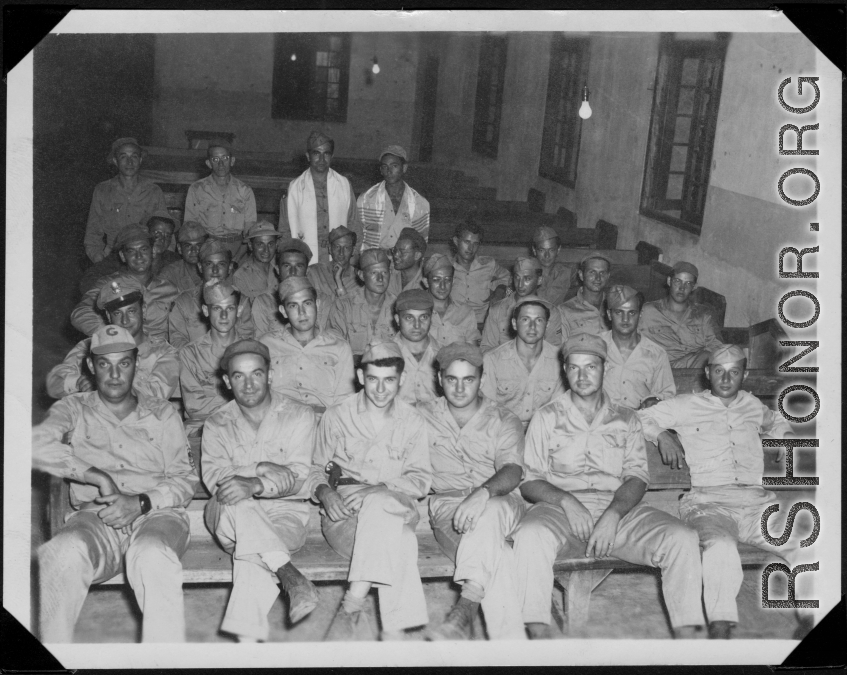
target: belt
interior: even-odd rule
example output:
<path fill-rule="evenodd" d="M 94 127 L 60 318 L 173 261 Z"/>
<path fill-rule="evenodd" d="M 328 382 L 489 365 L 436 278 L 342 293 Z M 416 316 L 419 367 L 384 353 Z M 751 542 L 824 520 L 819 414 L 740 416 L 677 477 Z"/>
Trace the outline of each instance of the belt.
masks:
<path fill-rule="evenodd" d="M 230 243 L 236 241 L 243 241 L 243 235 L 240 231 L 239 232 L 226 235 L 210 235 L 213 239 L 224 242 Z"/>

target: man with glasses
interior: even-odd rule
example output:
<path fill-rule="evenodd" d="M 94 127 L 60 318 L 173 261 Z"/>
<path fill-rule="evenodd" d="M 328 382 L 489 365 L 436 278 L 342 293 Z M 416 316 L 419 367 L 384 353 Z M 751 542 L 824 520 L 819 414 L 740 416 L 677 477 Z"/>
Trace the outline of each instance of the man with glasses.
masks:
<path fill-rule="evenodd" d="M 319 262 L 308 267 L 306 275 L 318 292 L 331 298 L 343 296 L 361 285 L 352 262 L 354 250 L 358 240 L 355 232 L 342 225 L 330 231 L 328 237 L 331 262 Z"/>
<path fill-rule="evenodd" d="M 640 320 L 640 328 L 643 333 L 666 350 L 672 368 L 699 368 L 706 364 L 712 351 L 723 345 L 718 327 L 708 306 L 695 303 L 691 297 L 697 284 L 698 270 L 693 264 L 680 260 L 672 267 L 672 275 L 667 278 L 668 294 L 666 298 L 644 304 Z"/>
<path fill-rule="evenodd" d="M 306 158 L 310 166 L 305 172 L 290 182 L 287 191 L 280 204 L 279 230 L 282 236 L 302 239 L 317 255 L 315 262 L 329 262 L 329 233 L 340 226 L 346 226 L 356 233 L 361 242 L 361 226 L 358 220 L 355 195 L 348 179 L 330 168 L 334 152 L 334 140 L 321 131 L 312 131 L 306 142 Z"/>
<path fill-rule="evenodd" d="M 166 266 L 162 269 L 160 276 L 164 279 L 175 285 L 180 292 L 195 288 L 203 283 L 198 266 L 200 249 L 209 236 L 201 224 L 194 221 L 186 221 L 180 228 L 177 234 L 177 242 L 176 247 L 181 259 Z"/>
<path fill-rule="evenodd" d="M 389 292 L 397 294 L 405 290 L 414 290 L 422 288 L 422 264 L 428 241 L 416 230 L 408 227 L 402 230 L 393 248 L 390 252 L 393 261 L 394 267 L 389 279 Z"/>
<path fill-rule="evenodd" d="M 188 190 L 185 203 L 184 221 L 199 221 L 212 238 L 222 241 L 231 253 L 237 263 L 247 251 L 242 239 L 246 223 L 257 221 L 257 211 L 255 198 L 251 188 L 230 173 L 236 161 L 230 144 L 222 139 L 211 139 L 208 147 L 206 165 L 211 171 L 210 175 L 192 184 Z"/>
<path fill-rule="evenodd" d="M 604 312 L 605 289 L 609 280 L 611 264 L 610 260 L 603 255 L 594 253 L 589 255 L 582 259 L 578 272 L 578 277 L 582 285 L 575 296 L 560 306 L 562 317 L 562 338 L 563 342 L 567 340 L 569 336 L 581 333 L 588 333 L 594 335 L 598 335 L 607 328 Z"/>

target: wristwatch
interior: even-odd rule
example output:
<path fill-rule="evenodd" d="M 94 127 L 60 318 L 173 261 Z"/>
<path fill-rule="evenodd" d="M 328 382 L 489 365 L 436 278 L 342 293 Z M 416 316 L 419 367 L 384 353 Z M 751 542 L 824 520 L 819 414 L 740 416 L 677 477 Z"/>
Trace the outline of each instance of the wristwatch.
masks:
<path fill-rule="evenodd" d="M 146 514 L 152 510 L 152 505 L 149 496 L 146 494 L 139 494 L 138 496 L 141 508 L 141 515 Z"/>

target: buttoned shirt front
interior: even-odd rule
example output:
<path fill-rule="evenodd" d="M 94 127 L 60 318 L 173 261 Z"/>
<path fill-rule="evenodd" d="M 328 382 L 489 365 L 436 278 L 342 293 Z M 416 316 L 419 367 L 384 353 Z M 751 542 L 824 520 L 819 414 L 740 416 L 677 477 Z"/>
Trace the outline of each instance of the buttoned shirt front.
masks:
<path fill-rule="evenodd" d="M 166 212 L 167 208 L 161 188 L 151 180 L 145 177 L 139 176 L 135 187 L 127 192 L 122 186 L 118 175 L 97 185 L 93 193 L 84 239 L 84 244 L 87 255 L 93 260 L 97 255 L 102 255 L 106 247 L 112 249 L 117 233 L 126 225 L 138 225 L 145 226 L 148 218 L 158 212 Z"/>
<path fill-rule="evenodd" d="M 437 397 L 436 384 L 436 372 L 435 360 L 439 348 L 431 338 L 419 360 L 415 357 L 404 342 L 402 337 L 399 333 L 394 339 L 400 347 L 405 363 L 404 372 L 405 380 L 397 397 L 411 404 L 430 401 Z"/>
<path fill-rule="evenodd" d="M 445 346 L 457 341 L 467 342 L 478 345 L 481 339 L 481 335 L 477 326 L 476 315 L 472 308 L 467 305 L 456 302 L 449 298 L 449 302 L 443 316 L 433 309 L 431 316 L 430 336 L 440 347 Z"/>
<path fill-rule="evenodd" d="M 386 292 L 384 296 L 380 311 L 375 322 L 371 322 L 369 307 L 365 298 L 365 288 L 359 288 L 336 300 L 328 318 L 327 326 L 342 335 L 350 344 L 354 355 L 362 355 L 369 343 L 376 340 L 382 341 L 391 340 L 397 332 L 394 326 L 393 309 L 396 297 Z"/>
<path fill-rule="evenodd" d="M 792 429 L 780 413 L 771 410 L 752 394 L 742 390 L 728 406 L 724 406 L 720 399 L 708 391 L 680 395 L 639 412 L 646 439 L 656 443 L 660 433 L 671 428 L 677 432 L 684 449 L 686 462 L 689 466 L 692 486 L 705 487 L 728 485 L 761 485 L 764 463 L 760 435 L 781 439 Z"/>
<path fill-rule="evenodd" d="M 337 295 L 337 288 L 332 270 L 333 262 L 321 262 L 309 266 L 306 275 L 316 289 L 320 292 L 334 299 Z M 349 266 L 342 277 L 342 286 L 348 293 L 361 286 L 354 268 Z"/>
<path fill-rule="evenodd" d="M 541 352 L 530 373 L 518 355 L 516 343 L 516 338 L 484 354 L 483 360 L 483 374 L 482 392 L 485 396 L 510 410 L 517 415 L 525 427 L 538 409 L 563 392 L 562 372 L 557 349 L 544 340 Z"/>
<path fill-rule="evenodd" d="M 319 426 L 315 453 L 309 481 L 309 493 L 314 497 L 315 488 L 327 482 L 325 468 L 329 461 L 333 461 L 342 468 L 344 477 L 348 477 L 367 485 L 383 484 L 391 490 L 403 493 L 417 499 L 427 495 L 432 480 L 428 446 L 426 423 L 414 407 L 396 398 L 382 428 L 376 432 L 369 418 L 363 390 L 326 411 Z"/>
<path fill-rule="evenodd" d="M 224 237 L 243 232 L 246 223 L 257 221 L 257 209 L 253 190 L 245 183 L 231 175 L 225 190 L 219 188 L 213 176 L 210 175 L 193 183 L 188 190 L 185 202 L 184 221 L 195 221 L 201 223 L 209 234 L 216 237 Z"/>
<path fill-rule="evenodd" d="M 306 482 L 311 465 L 315 441 L 316 425 L 314 412 L 308 407 L 283 396 L 271 394 L 270 408 L 256 431 L 246 419 L 236 401 L 231 401 L 216 412 L 206 421 L 202 442 L 202 467 L 203 481 L 210 493 L 216 494 L 219 482 L 233 476 L 255 478 L 257 466 L 260 462 L 268 462 L 287 467 L 303 485 L 297 493 L 281 497 L 285 499 L 308 499 Z M 273 481 L 260 477 L 264 490 L 259 494 L 259 498 L 280 498 L 280 494 Z"/>
<path fill-rule="evenodd" d="M 228 402 L 231 398 L 221 377 L 220 362 L 225 346 L 220 347 L 220 353 L 214 353 L 211 333 L 207 333 L 179 350 L 180 370 L 180 382 L 184 406 L 187 416 L 187 427 L 199 427 L 209 416 Z"/>
<path fill-rule="evenodd" d="M 255 329 L 255 334 L 257 338 L 273 331 L 287 329 L 288 324 L 280 312 L 277 291 L 275 289 L 258 296 L 252 300 L 251 313 Z M 317 312 L 316 327 L 322 331 L 326 331 L 329 314 L 336 300 L 335 296 L 329 296 L 317 290 Z"/>
<path fill-rule="evenodd" d="M 481 347 L 484 351 L 488 351 L 512 339 L 514 335 L 511 323 L 514 310 L 520 299 L 515 293 L 490 306 L 489 312 L 483 328 Z M 555 346 L 562 345 L 562 319 L 559 309 L 554 306 L 549 308 L 550 314 L 544 336 L 544 340 Z"/>
<path fill-rule="evenodd" d="M 569 336 L 581 333 L 588 333 L 594 335 L 599 335 L 608 328 L 606 320 L 599 309 L 584 299 L 583 288 L 580 288 L 575 296 L 559 307 L 562 318 L 562 341 L 567 340 Z"/>
<path fill-rule="evenodd" d="M 469 269 L 465 269 L 457 260 L 455 254 L 452 258 L 454 269 L 454 278 L 450 297 L 456 302 L 466 304 L 474 310 L 477 323 L 482 323 L 488 310 L 490 294 L 500 285 L 508 286 L 511 276 L 507 270 L 499 265 L 492 256 L 476 256 L 472 262 Z"/>
<path fill-rule="evenodd" d="M 482 396 L 480 409 L 461 428 L 456 422 L 444 397 L 418 405 L 418 410 L 427 422 L 433 491 L 437 493 L 478 487 L 507 464 L 518 465 L 523 471 L 524 435 L 520 421 L 513 413 Z"/>
<path fill-rule="evenodd" d="M 291 332 L 290 327 L 286 326 L 262 335 L 259 340 L 269 348 L 273 373 L 272 387 L 275 392 L 316 408 L 326 408 L 340 402 L 354 392 L 354 379 L 353 356 L 349 344 L 334 332 L 318 331 L 317 335 L 305 345 L 300 344 Z"/>
<path fill-rule="evenodd" d="M 409 282 L 404 286 L 402 282 L 402 271 L 392 270 L 389 277 L 388 292 L 397 295 L 405 290 L 424 290 L 422 282 L 423 278 L 422 272 L 422 268 L 418 267 L 415 273 Z"/>
<path fill-rule="evenodd" d="M 47 418 L 32 430 L 33 468 L 73 481 L 70 488 L 71 502 L 75 507 L 93 501 L 99 494 L 98 486 L 83 484 L 85 472 L 93 466 L 109 474 L 121 492 L 128 495 L 147 494 L 154 509 L 185 506 L 192 500 L 199 479 L 191 463 L 187 439 L 178 415 L 172 405 L 166 401 L 153 399 L 138 402 L 136 409 L 121 421 L 106 407 L 96 391 L 70 395 L 57 402 L 49 409 Z M 63 441 L 68 433 L 70 437 L 67 443 Z"/>
<path fill-rule="evenodd" d="M 527 468 L 525 481 L 544 480 L 565 491 L 570 492 L 588 490 L 615 492 L 627 478 L 634 477 L 649 485 L 649 477 L 646 450 L 640 422 L 633 411 L 611 404 L 604 394 L 602 405 L 590 425 L 573 401 L 573 393 L 569 391 L 540 409 L 533 418 L 527 431 L 524 457 Z"/>
<path fill-rule="evenodd" d="M 542 282 L 535 294 L 555 306 L 561 305 L 564 301 L 571 284 L 571 280 L 573 272 L 573 268 L 561 262 L 556 261 L 547 269 L 543 269 L 542 274 Z"/>
<path fill-rule="evenodd" d="M 180 349 L 187 344 L 198 339 L 209 332 L 208 318 L 202 313 L 202 285 L 183 292 L 178 295 L 168 318 L 168 340 L 175 348 Z M 240 315 L 237 319 L 235 329 L 239 339 L 249 339 L 254 337 L 255 329 L 250 301 L 247 297 L 242 295 L 239 304 L 241 311 Z"/>
<path fill-rule="evenodd" d="M 270 265 L 268 270 L 263 269 L 263 265 L 251 257 L 251 258 L 240 265 L 233 275 L 233 285 L 244 295 L 251 299 L 268 292 L 276 292 L 278 285 L 277 273 L 274 264 Z"/>
<path fill-rule="evenodd" d="M 603 390 L 613 403 L 631 409 L 638 409 L 645 398 L 654 397 L 663 400 L 676 396 L 676 388 L 670 364 L 665 350 L 642 334 L 634 349 L 625 360 L 613 339 L 611 331 L 604 331 L 601 336 L 607 345 L 607 355 L 603 377 Z"/>
<path fill-rule="evenodd" d="M 141 398 L 169 399 L 178 394 L 180 368 L 176 349 L 164 340 L 158 339 L 146 339 L 138 348 L 136 370 L 132 387 L 134 393 Z M 78 380 L 83 374 L 83 364 L 90 353 L 90 338 L 86 338 L 78 343 L 68 354 L 62 363 L 54 367 L 47 375 L 47 391 L 50 396 L 57 399 L 79 391 Z M 85 374 L 89 375 L 92 385 L 95 381 L 86 368 Z"/>
<path fill-rule="evenodd" d="M 672 367 L 689 367 L 693 365 L 688 359 L 702 350 L 713 350 L 722 345 L 710 307 L 690 302 L 682 316 L 678 320 L 670 311 L 667 298 L 644 304 L 639 323 L 639 330 L 666 350 Z"/>
<path fill-rule="evenodd" d="M 203 285 L 202 277 L 197 268 L 197 265 L 191 265 L 180 259 L 163 267 L 159 276 L 174 285 L 180 293 L 187 290 Z"/>

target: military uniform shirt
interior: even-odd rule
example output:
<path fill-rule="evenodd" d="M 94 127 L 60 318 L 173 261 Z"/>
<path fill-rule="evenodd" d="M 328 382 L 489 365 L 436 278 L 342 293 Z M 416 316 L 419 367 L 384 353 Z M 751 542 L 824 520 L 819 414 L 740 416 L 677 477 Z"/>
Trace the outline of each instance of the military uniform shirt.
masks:
<path fill-rule="evenodd" d="M 320 331 L 307 345 L 301 345 L 291 333 L 290 326 L 275 329 L 261 336 L 258 340 L 268 347 L 271 359 L 271 366 L 274 372 L 271 386 L 276 393 L 284 395 L 302 403 L 319 408 L 326 408 L 336 404 L 354 392 L 354 379 L 353 357 L 349 344 L 332 331 Z"/>
<path fill-rule="evenodd" d="M 691 367 L 698 353 L 704 351 L 712 351 L 722 345 L 721 339 L 710 308 L 705 305 L 690 302 L 681 319 L 677 320 L 669 311 L 667 297 L 657 301 L 646 303 L 642 310 L 639 322 L 639 330 L 665 349 L 672 366 L 676 368 Z"/>
<path fill-rule="evenodd" d="M 132 387 L 134 393 L 140 398 L 168 399 L 179 395 L 179 362 L 176 349 L 164 340 L 158 339 L 146 339 L 138 348 L 137 365 Z M 47 391 L 50 396 L 57 399 L 79 392 L 77 381 L 83 374 L 83 364 L 90 353 L 90 338 L 86 338 L 78 343 L 68 354 L 62 363 L 54 367 L 47 375 Z M 94 378 L 86 369 L 86 373 L 94 386 Z"/>
<path fill-rule="evenodd" d="M 209 234 L 216 237 L 225 237 L 244 232 L 245 223 L 257 222 L 257 211 L 254 193 L 250 187 L 232 175 L 224 193 L 219 189 L 212 174 L 195 182 L 189 187 L 185 201 L 184 222 L 193 221 L 200 222 Z"/>
<path fill-rule="evenodd" d="M 677 432 L 684 449 L 693 487 L 708 487 L 728 485 L 761 485 L 764 468 L 764 458 L 760 435 L 781 438 L 792 429 L 786 420 L 777 412 L 771 410 L 752 394 L 742 390 L 728 406 L 724 406 L 720 399 L 708 391 L 681 395 L 638 412 L 647 440 L 655 442 L 663 431 L 673 429 Z"/>
<path fill-rule="evenodd" d="M 448 297 L 448 305 L 443 316 L 433 309 L 431 315 L 430 338 L 435 340 L 439 347 L 445 346 L 457 341 L 461 341 L 479 345 L 481 335 L 477 326 L 476 315 L 472 308 L 467 305 L 455 302 Z"/>
<path fill-rule="evenodd" d="M 405 290 L 425 290 L 422 283 L 423 278 L 422 269 L 420 266 L 411 280 L 404 286 L 402 283 L 402 273 L 396 270 L 392 270 L 389 277 L 388 292 L 394 295 L 399 295 L 399 293 Z"/>
<path fill-rule="evenodd" d="M 433 474 L 432 487 L 435 493 L 476 488 L 481 485 L 507 464 L 518 465 L 523 471 L 524 433 L 520 421 L 514 414 L 483 396 L 480 408 L 461 429 L 449 409 L 445 398 L 441 397 L 418 406 L 418 410 L 427 423 L 430 459 Z"/>
<path fill-rule="evenodd" d="M 197 265 L 190 265 L 180 259 L 163 267 L 159 276 L 174 285 L 180 293 L 187 290 L 203 285 L 202 277 L 197 269 Z"/>
<path fill-rule="evenodd" d="M 208 333 L 210 329 L 208 319 L 202 312 L 202 294 L 203 286 L 199 286 L 183 292 L 178 295 L 168 318 L 168 329 L 169 341 L 177 350 Z M 254 337 L 255 328 L 250 300 L 243 294 L 238 305 L 242 308 L 241 313 L 236 322 L 235 329 L 239 339 L 250 339 Z"/>
<path fill-rule="evenodd" d="M 607 397 L 603 394 L 603 405 L 589 425 L 572 400 L 572 392 L 568 391 L 539 410 L 533 418 L 527 431 L 525 449 L 526 476 L 524 481 L 544 480 L 567 492 L 590 490 L 614 492 L 629 478 L 634 477 L 649 485 L 649 477 L 646 450 L 640 422 L 635 412 L 610 403 Z"/>
<path fill-rule="evenodd" d="M 571 280 L 573 272 L 573 268 L 561 262 L 557 261 L 548 269 L 542 269 L 542 282 L 535 294 L 555 306 L 563 304 L 571 284 Z"/>
<path fill-rule="evenodd" d="M 233 276 L 233 285 L 244 295 L 251 299 L 268 292 L 275 293 L 279 283 L 277 277 L 275 265 L 271 263 L 269 271 L 263 270 L 261 264 L 250 258 L 238 267 Z"/>
<path fill-rule="evenodd" d="M 162 400 L 139 401 L 135 410 L 121 421 L 104 405 L 96 391 L 70 395 L 58 401 L 50 408 L 46 419 L 34 428 L 32 436 L 33 468 L 73 481 L 70 487 L 71 502 L 75 508 L 100 496 L 98 486 L 82 484 L 86 470 L 95 467 L 109 474 L 121 492 L 128 495 L 147 494 L 154 509 L 185 506 L 192 500 L 199 479 L 190 461 L 188 442 L 177 412 L 169 402 Z M 67 433 L 71 434 L 68 443 L 62 442 Z"/>
<path fill-rule="evenodd" d="M 570 336 L 582 333 L 587 333 L 598 336 L 608 328 L 606 320 L 599 309 L 584 299 L 583 288 L 580 288 L 575 296 L 559 307 L 562 318 L 562 341 L 566 341 Z"/>
<path fill-rule="evenodd" d="M 307 270 L 306 276 L 312 283 L 316 290 L 328 296 L 333 298 L 337 297 L 337 289 L 332 269 L 333 262 L 321 262 L 309 266 Z M 342 284 L 344 289 L 349 293 L 361 285 L 356 274 L 356 270 L 348 266 L 348 270 L 342 278 Z"/>
<path fill-rule="evenodd" d="M 599 334 L 607 344 L 607 356 L 603 377 L 603 390 L 613 403 L 631 409 L 638 409 L 645 398 L 654 397 L 663 400 L 676 396 L 676 388 L 670 364 L 665 350 L 642 334 L 634 349 L 624 361 L 621 353 L 613 339 L 611 330 Z"/>
<path fill-rule="evenodd" d="M 485 377 L 482 386 L 482 392 L 488 398 L 505 407 L 517 415 L 525 427 L 538 409 L 563 392 L 562 373 L 557 349 L 544 340 L 542 351 L 531 372 L 527 372 L 526 366 L 517 354 L 516 338 L 484 354 L 483 360 L 483 370 Z"/>
<path fill-rule="evenodd" d="M 259 462 L 270 462 L 289 468 L 303 485 L 299 491 L 282 499 L 307 499 L 306 482 L 311 465 L 316 430 L 315 415 L 310 408 L 282 396 L 272 394 L 270 408 L 256 432 L 245 419 L 236 401 L 232 400 L 216 412 L 206 421 L 202 441 L 202 467 L 203 481 L 210 493 L 216 494 L 219 482 L 232 476 L 257 477 L 256 469 Z M 279 498 L 279 493 L 274 483 L 267 478 L 260 478 L 264 489 L 258 498 Z"/>
<path fill-rule="evenodd" d="M 454 278 L 450 296 L 455 302 L 469 305 L 474 310 L 478 324 L 483 322 L 489 305 L 489 299 L 491 292 L 501 285 L 508 286 L 511 276 L 508 271 L 499 265 L 492 256 L 475 256 L 468 271 L 459 263 L 454 255 L 452 259 L 454 267 Z"/>
<path fill-rule="evenodd" d="M 386 293 L 383 299 L 383 303 L 375 325 L 371 324 L 369 309 L 364 295 L 365 289 L 359 288 L 337 299 L 329 315 L 327 326 L 342 335 L 350 344 L 354 355 L 362 355 L 368 344 L 375 340 L 385 341 L 393 338 L 396 333 L 393 316 L 394 304 L 396 297 L 390 294 Z"/>
<path fill-rule="evenodd" d="M 252 317 L 257 338 L 276 330 L 287 330 L 288 324 L 279 311 L 279 303 L 276 290 L 261 294 L 252 300 Z M 317 314 L 316 325 L 318 329 L 322 331 L 326 330 L 329 315 L 335 300 L 335 296 L 328 296 L 318 291 L 317 298 Z"/>
<path fill-rule="evenodd" d="M 198 427 L 213 413 L 227 403 L 231 397 L 222 379 L 220 369 L 220 359 L 223 354 L 223 347 L 218 355 L 213 355 L 212 333 L 206 333 L 196 340 L 184 346 L 179 350 L 180 370 L 180 379 L 183 401 L 187 417 L 186 424 L 189 428 Z"/>
<path fill-rule="evenodd" d="M 435 359 L 439 348 L 431 338 L 420 360 L 415 357 L 403 341 L 403 337 L 399 334 L 393 339 L 400 347 L 405 363 L 404 371 L 405 381 L 399 391 L 398 398 L 411 404 L 433 400 L 437 397 L 436 384 L 436 372 Z"/>
<path fill-rule="evenodd" d="M 394 399 L 389 415 L 380 431 L 375 431 L 367 413 L 364 390 L 327 409 L 319 426 L 315 453 L 309 480 L 309 493 L 313 498 L 317 487 L 328 482 L 324 467 L 332 460 L 342 468 L 344 475 L 367 485 L 383 484 L 391 490 L 419 499 L 428 493 L 432 480 L 428 446 L 426 424 L 415 408 L 398 398 Z"/>
<path fill-rule="evenodd" d="M 515 293 L 490 306 L 489 312 L 483 328 L 481 347 L 483 351 L 488 351 L 512 339 L 515 334 L 512 328 L 511 322 L 514 310 L 520 299 Z M 550 315 L 545 332 L 544 340 L 555 346 L 562 345 L 562 318 L 558 308 L 554 306 L 550 308 Z"/>

